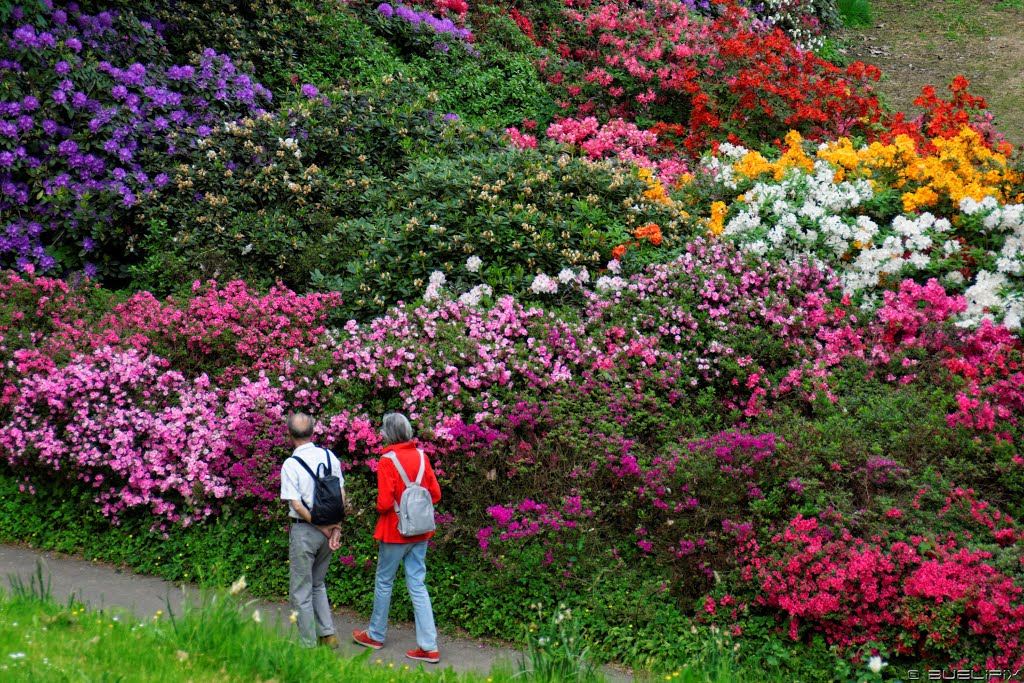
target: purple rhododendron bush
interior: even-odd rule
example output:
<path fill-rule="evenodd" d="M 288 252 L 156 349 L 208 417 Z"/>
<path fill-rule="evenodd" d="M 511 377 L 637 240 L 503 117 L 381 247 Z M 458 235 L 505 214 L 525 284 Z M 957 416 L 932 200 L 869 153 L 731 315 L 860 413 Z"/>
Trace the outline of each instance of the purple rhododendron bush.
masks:
<path fill-rule="evenodd" d="M 412 417 L 445 489 L 435 556 L 487 585 L 539 600 L 542 590 L 568 595 L 607 628 L 641 627 L 631 609 L 648 619 L 670 619 L 680 631 L 690 617 L 755 644 L 775 632 L 784 643 L 818 638 L 853 663 L 876 653 L 939 665 L 1019 666 L 1024 609 L 1021 593 L 1023 529 L 1016 524 L 1024 461 L 1017 453 L 1022 375 L 1020 343 L 991 322 L 971 331 L 950 323 L 966 304 L 937 285 L 906 282 L 871 316 L 850 308 L 834 272 L 820 265 L 755 262 L 728 244 L 697 240 L 675 262 L 651 267 L 616 292 L 591 295 L 577 318 L 522 305 L 510 297 L 469 302 L 444 297 L 415 307 L 401 306 L 366 324 L 328 325 L 337 296 L 273 290 L 261 296 L 240 282 L 195 284 L 193 297 L 160 301 L 144 292 L 120 301 L 95 288 L 34 276 L 7 275 L 0 287 L 4 373 L 0 450 L 26 490 L 70 480 L 115 527 L 145 518 L 153 542 L 211 524 L 235 509 L 261 510 L 252 522 L 272 534 L 282 522 L 276 499 L 286 413 L 300 408 L 322 416 L 317 440 L 342 455 L 357 505 L 370 506 L 380 413 L 400 408 Z M 370 514 L 363 514 L 347 530 L 348 549 L 334 581 L 352 586 L 368 579 Z M 609 654 L 627 655 L 607 641 Z"/>
<path fill-rule="evenodd" d="M 287 526 L 278 473 L 290 450 L 284 423 L 295 410 L 317 416 L 316 442 L 340 455 L 354 508 L 327 583 L 332 603 L 370 611 L 376 547 L 372 539 L 380 418 L 388 410 L 407 413 L 442 485 L 428 580 L 441 627 L 514 640 L 556 604 L 594 656 L 661 673 L 688 664 L 730 666 L 740 680 L 770 668 L 793 680 L 906 678 L 910 669 L 1024 669 L 1024 375 L 1024 176 L 1022 160 L 960 76 L 945 99 L 926 87 L 916 119 L 887 112 L 874 90 L 876 67 L 832 64 L 818 54 L 839 14 L 834 2 L 546 0 L 492 4 L 450 0 L 238 3 L 90 2 L 0 5 L 0 262 L 0 400 L 0 540 L 84 554 L 177 580 L 227 583 L 244 574 L 255 595 L 287 594 Z M 395 596 L 395 617 L 412 615 L 406 597 Z"/>

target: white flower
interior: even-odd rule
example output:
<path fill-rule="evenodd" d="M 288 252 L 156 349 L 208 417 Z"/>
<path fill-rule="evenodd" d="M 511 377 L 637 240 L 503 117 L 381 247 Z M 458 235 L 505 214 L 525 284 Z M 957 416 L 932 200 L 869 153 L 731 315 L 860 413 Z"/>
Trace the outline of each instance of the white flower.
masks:
<path fill-rule="evenodd" d="M 944 280 L 948 283 L 956 286 L 964 284 L 965 279 L 963 275 L 960 271 L 952 271 L 944 274 Z"/>
<path fill-rule="evenodd" d="M 479 257 L 474 255 L 469 257 L 466 262 L 466 268 L 469 272 L 474 273 L 478 272 L 482 265 L 482 261 Z"/>
<path fill-rule="evenodd" d="M 9 655 L 9 658 L 14 659 L 21 659 L 26 657 L 26 654 L 23 652 L 14 652 Z"/>
<path fill-rule="evenodd" d="M 440 296 L 440 292 L 446 280 L 444 273 L 440 271 L 433 271 L 430 276 L 429 283 L 423 298 L 427 301 L 432 301 L 438 299 Z"/>
<path fill-rule="evenodd" d="M 620 277 L 616 277 L 612 278 L 607 276 L 603 276 L 598 279 L 595 286 L 597 290 L 602 292 L 613 291 L 620 291 L 626 287 L 626 281 Z"/>
<path fill-rule="evenodd" d="M 257 609 L 252 613 L 252 617 L 253 621 L 257 623 L 261 623 L 262 621 L 261 614 L 259 610 Z"/>
<path fill-rule="evenodd" d="M 472 306 L 478 305 L 484 296 L 490 296 L 492 293 L 492 288 L 486 284 L 482 284 L 476 286 L 468 292 L 462 294 L 459 298 L 460 302 L 465 305 Z"/>
<path fill-rule="evenodd" d="M 621 265 L 619 259 L 614 259 L 607 264 L 607 269 L 612 273 L 618 275 L 621 271 Z"/>
<path fill-rule="evenodd" d="M 589 282 L 590 278 L 589 271 L 584 267 L 580 272 L 577 277 L 578 282 L 585 283 Z"/>
<path fill-rule="evenodd" d="M 576 275 L 572 270 L 568 268 L 563 268 L 560 272 L 558 276 L 558 280 L 563 284 L 567 285 L 572 283 L 576 281 Z"/>
<path fill-rule="evenodd" d="M 880 656 L 875 655 L 870 658 L 868 666 L 869 670 L 875 673 L 879 673 L 883 667 L 888 666 L 888 664 L 883 662 Z"/>
<path fill-rule="evenodd" d="M 245 575 L 243 575 L 230 586 L 229 593 L 232 595 L 236 595 L 245 589 L 247 585 Z"/>
<path fill-rule="evenodd" d="M 245 255 L 249 254 L 252 250 L 253 248 L 253 244 L 249 242 L 241 251 L 241 255 Z"/>
<path fill-rule="evenodd" d="M 557 293 L 558 289 L 558 283 L 542 272 L 535 277 L 531 285 L 531 290 L 535 293 L 540 294 L 544 293 L 551 294 Z"/>

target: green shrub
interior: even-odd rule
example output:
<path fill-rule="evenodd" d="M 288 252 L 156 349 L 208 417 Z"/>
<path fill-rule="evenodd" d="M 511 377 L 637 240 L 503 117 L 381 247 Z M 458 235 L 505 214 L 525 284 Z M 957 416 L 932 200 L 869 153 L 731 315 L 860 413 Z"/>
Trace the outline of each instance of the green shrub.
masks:
<path fill-rule="evenodd" d="M 313 270 L 343 268 L 371 236 L 351 221 L 346 230 L 337 230 L 340 221 L 362 217 L 387 178 L 400 174 L 421 156 L 454 154 L 487 141 L 434 111 L 436 97 L 408 79 L 386 77 L 373 91 L 334 90 L 312 100 L 299 94 L 283 104 L 279 112 L 224 125 L 201 143 L 188 162 L 178 166 L 173 181 L 178 187 L 143 217 L 151 226 L 141 245 L 146 260 L 132 270 L 134 286 L 157 292 L 173 291 L 197 279 L 242 279 L 260 287 L 280 281 L 295 289 L 306 289 Z"/>
<path fill-rule="evenodd" d="M 495 294 L 513 293 L 537 300 L 539 296 L 530 288 L 538 272 L 556 276 L 564 268 L 595 273 L 606 266 L 615 247 L 630 240 L 635 229 L 646 223 L 657 222 L 665 235 L 664 250 L 680 245 L 685 227 L 678 211 L 668 205 L 647 202 L 643 193 L 649 188 L 630 168 L 608 163 L 593 163 L 549 147 L 541 151 L 507 149 L 458 157 L 421 159 L 382 191 L 366 195 L 368 217 L 339 223 L 336 235 L 339 240 L 350 234 L 370 235 L 365 246 L 345 271 L 324 272 L 319 285 L 342 291 L 348 312 L 357 317 L 372 315 L 399 300 L 412 301 L 422 296 L 433 271 L 443 272 L 452 291 L 462 292 L 482 282 L 492 287 Z M 470 272 L 466 260 L 474 256 L 483 261 L 479 272 Z"/>

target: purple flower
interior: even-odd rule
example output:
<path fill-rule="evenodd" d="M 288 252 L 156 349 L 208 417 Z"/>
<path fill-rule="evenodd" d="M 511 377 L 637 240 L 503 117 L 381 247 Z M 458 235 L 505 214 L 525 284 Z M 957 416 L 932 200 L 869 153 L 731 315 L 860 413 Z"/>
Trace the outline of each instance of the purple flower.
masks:
<path fill-rule="evenodd" d="M 84 273 L 85 277 L 90 278 L 94 278 L 97 274 L 97 269 L 95 265 L 91 263 L 87 263 L 84 268 Z"/>
<path fill-rule="evenodd" d="M 30 95 L 25 97 L 22 101 L 22 107 L 24 111 L 32 111 L 39 107 L 39 103 L 38 99 Z"/>
<path fill-rule="evenodd" d="M 70 156 L 74 154 L 78 151 L 78 146 L 74 141 L 70 140 L 65 140 L 58 145 L 58 150 L 62 155 L 66 156 Z"/>
<path fill-rule="evenodd" d="M 95 248 L 95 243 L 93 239 L 89 237 L 83 238 L 82 245 L 84 252 L 90 252 Z"/>
<path fill-rule="evenodd" d="M 57 90 L 53 92 L 52 97 L 55 103 L 60 104 L 64 104 L 66 101 L 66 93 L 62 90 Z"/>
<path fill-rule="evenodd" d="M 377 12 L 381 14 L 382 16 L 390 18 L 394 15 L 394 9 L 390 4 L 386 3 L 382 3 L 377 6 Z"/>
<path fill-rule="evenodd" d="M 409 7 L 403 6 L 399 6 L 397 10 L 395 10 L 395 15 L 411 24 L 416 25 L 420 23 L 421 19 L 420 15 Z"/>
<path fill-rule="evenodd" d="M 59 76 L 66 76 L 70 72 L 71 68 L 70 64 L 65 61 L 60 61 L 55 65 L 54 69 L 55 73 Z"/>
<path fill-rule="evenodd" d="M 81 51 L 82 47 L 81 41 L 76 38 L 70 38 L 65 41 L 65 45 L 70 49 L 77 53 Z"/>
<path fill-rule="evenodd" d="M 301 90 L 302 94 L 308 98 L 312 99 L 316 97 L 319 93 L 318 89 L 314 85 L 306 83 L 302 85 Z"/>
<path fill-rule="evenodd" d="M 208 137 L 212 133 L 212 129 L 208 126 L 204 125 L 197 126 L 196 132 L 198 136 L 203 138 Z"/>
<path fill-rule="evenodd" d="M 57 130 L 58 125 L 54 121 L 49 119 L 45 119 L 42 123 L 42 127 L 45 133 L 51 136 L 55 134 Z"/>
<path fill-rule="evenodd" d="M 76 108 L 80 108 L 85 107 L 88 102 L 88 97 L 84 92 L 78 91 L 72 95 L 72 103 Z"/>
<path fill-rule="evenodd" d="M 457 114 L 453 113 L 449 113 L 444 115 L 443 120 L 450 121 L 455 121 L 459 120 L 459 118 Z"/>
<path fill-rule="evenodd" d="M 117 85 L 112 88 L 111 93 L 114 98 L 120 100 L 124 100 L 128 96 L 128 92 L 127 88 L 123 85 Z"/>
<path fill-rule="evenodd" d="M 154 184 L 158 187 L 163 187 L 169 182 L 169 178 L 166 174 L 162 173 L 157 175 L 154 179 Z"/>

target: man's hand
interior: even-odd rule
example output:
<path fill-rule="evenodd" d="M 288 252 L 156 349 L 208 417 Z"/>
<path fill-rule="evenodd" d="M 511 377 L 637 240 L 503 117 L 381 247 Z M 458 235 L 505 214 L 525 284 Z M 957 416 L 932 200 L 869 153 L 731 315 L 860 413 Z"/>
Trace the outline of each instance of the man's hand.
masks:
<path fill-rule="evenodd" d="M 341 526 L 338 524 L 333 524 L 320 527 L 316 527 L 329 539 L 329 546 L 332 551 L 338 550 L 341 545 Z"/>
<path fill-rule="evenodd" d="M 341 526 L 338 524 L 331 525 L 322 527 L 318 527 L 327 537 L 329 541 L 329 548 L 333 551 L 338 550 L 341 546 Z"/>

